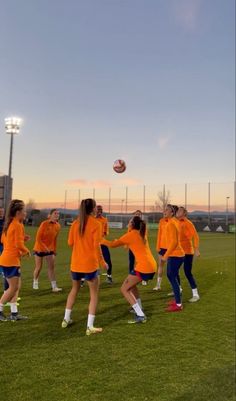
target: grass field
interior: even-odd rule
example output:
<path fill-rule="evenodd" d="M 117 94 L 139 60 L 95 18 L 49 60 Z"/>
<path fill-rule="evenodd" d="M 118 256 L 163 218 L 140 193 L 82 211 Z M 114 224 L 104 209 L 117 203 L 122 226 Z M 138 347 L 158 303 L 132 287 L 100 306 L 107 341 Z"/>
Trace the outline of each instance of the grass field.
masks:
<path fill-rule="evenodd" d="M 105 277 L 101 277 L 100 301 L 95 324 L 105 329 L 101 335 L 85 337 L 88 299 L 88 290 L 87 286 L 81 290 L 72 316 L 75 323 L 68 329 L 60 329 L 67 295 L 70 288 L 70 278 L 69 269 L 70 251 L 66 244 L 67 230 L 63 229 L 59 238 L 57 262 L 57 280 L 59 285 L 63 287 L 63 293 L 52 295 L 46 275 L 46 268 L 42 272 L 39 292 L 32 292 L 32 282 L 33 258 L 23 261 L 22 273 L 23 281 L 20 310 L 24 314 L 28 315 L 30 319 L 25 322 L 5 322 L 0 325 L 0 397 L 1 401 L 125 401 L 234 401 L 234 296 L 234 239 L 232 235 L 220 234 L 201 234 L 201 256 L 195 263 L 194 272 L 197 280 L 201 298 L 200 302 L 193 304 L 186 302 L 191 296 L 191 291 L 181 271 L 184 308 L 183 313 L 169 314 L 164 311 L 170 287 L 165 277 L 163 281 L 163 289 L 161 293 L 152 292 L 154 281 L 140 288 L 145 311 L 149 319 L 145 325 L 126 325 L 129 318 L 128 306 L 120 294 L 119 287 L 127 272 L 127 251 L 120 249 L 112 250 L 114 286 L 105 283 Z M 150 231 L 150 242 L 154 252 L 156 232 Z M 115 238 L 122 232 L 113 230 L 110 237 Z M 36 231 L 32 228 L 25 230 L 34 237 Z"/>

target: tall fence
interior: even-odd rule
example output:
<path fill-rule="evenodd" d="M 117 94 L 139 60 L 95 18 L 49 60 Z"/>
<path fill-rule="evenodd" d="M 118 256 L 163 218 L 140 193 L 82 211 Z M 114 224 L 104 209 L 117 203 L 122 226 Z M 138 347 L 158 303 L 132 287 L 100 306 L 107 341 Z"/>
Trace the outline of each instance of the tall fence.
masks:
<path fill-rule="evenodd" d="M 59 207 L 68 210 L 78 210 L 81 200 L 87 197 L 96 199 L 97 204 L 101 204 L 106 213 L 115 213 L 124 214 L 131 213 L 138 208 L 145 213 L 157 213 L 162 211 L 165 204 L 168 203 L 185 206 L 190 212 L 199 211 L 207 213 L 210 216 L 212 212 L 227 213 L 232 214 L 235 210 L 235 182 L 213 183 L 215 182 L 206 182 L 204 183 L 191 183 L 161 184 L 154 186 L 149 185 L 129 186 L 118 186 L 99 188 L 67 188 L 64 193 L 60 202 L 48 203 L 46 199 L 44 203 L 38 203 L 36 207 Z"/>

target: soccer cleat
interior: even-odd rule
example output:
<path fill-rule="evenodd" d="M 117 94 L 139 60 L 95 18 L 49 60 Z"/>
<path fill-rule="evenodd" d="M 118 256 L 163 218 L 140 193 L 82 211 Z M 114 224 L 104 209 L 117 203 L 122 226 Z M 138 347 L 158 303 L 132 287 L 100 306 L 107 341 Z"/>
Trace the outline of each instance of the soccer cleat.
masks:
<path fill-rule="evenodd" d="M 170 304 L 166 310 L 168 312 L 179 312 L 183 310 L 183 306 L 181 306 L 183 305 L 179 306 L 176 304 L 172 304 L 171 306 Z"/>
<path fill-rule="evenodd" d="M 18 296 L 17 301 L 21 301 L 21 297 L 19 297 Z"/>
<path fill-rule="evenodd" d="M 52 292 L 57 293 L 62 291 L 62 288 L 60 288 L 56 287 L 52 289 Z"/>
<path fill-rule="evenodd" d="M 135 315 L 134 319 L 133 320 L 129 320 L 128 323 L 129 324 L 145 323 L 146 323 L 147 319 L 147 317 L 145 316 L 141 316 Z"/>
<path fill-rule="evenodd" d="M 63 320 L 61 326 L 62 328 L 66 328 L 72 324 L 73 322 L 71 319 L 68 321 L 64 319 Z"/>
<path fill-rule="evenodd" d="M 106 283 L 111 284 L 113 284 L 112 276 L 107 275 Z"/>
<path fill-rule="evenodd" d="M 161 291 L 161 287 L 157 286 L 153 288 L 153 291 Z"/>
<path fill-rule="evenodd" d="M 142 285 L 145 286 L 147 285 L 147 282 L 144 280 L 142 280 Z"/>
<path fill-rule="evenodd" d="M 198 296 L 193 296 L 190 300 L 189 298 L 189 302 L 192 303 L 196 302 L 200 300 L 200 297 Z"/>
<path fill-rule="evenodd" d="M 8 320 L 5 315 L 1 312 L 0 313 L 0 322 L 3 322 Z"/>
<path fill-rule="evenodd" d="M 39 287 L 38 283 L 33 283 L 33 288 L 34 290 L 38 290 L 39 288 Z"/>
<path fill-rule="evenodd" d="M 169 293 L 168 292 L 167 296 L 174 296 L 174 292 L 173 291 Z M 180 289 L 180 293 L 181 295 L 183 291 L 181 287 Z"/>
<path fill-rule="evenodd" d="M 15 322 L 16 321 L 23 320 L 27 320 L 28 318 L 29 317 L 18 314 L 11 314 L 8 318 L 8 320 Z"/>
<path fill-rule="evenodd" d="M 103 330 L 102 328 L 90 327 L 91 328 L 87 328 L 86 333 L 87 337 L 88 336 L 92 334 L 97 334 L 102 332 Z"/>

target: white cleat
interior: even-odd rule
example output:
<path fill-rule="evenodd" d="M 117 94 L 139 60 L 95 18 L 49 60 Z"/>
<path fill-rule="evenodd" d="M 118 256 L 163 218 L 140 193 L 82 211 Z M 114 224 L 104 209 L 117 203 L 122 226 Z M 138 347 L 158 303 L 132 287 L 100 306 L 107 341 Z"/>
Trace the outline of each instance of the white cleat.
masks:
<path fill-rule="evenodd" d="M 142 283 L 143 286 L 146 286 L 147 284 L 147 282 L 143 280 Z"/>
<path fill-rule="evenodd" d="M 157 286 L 153 288 L 153 291 L 161 291 L 161 287 Z"/>
<path fill-rule="evenodd" d="M 38 283 L 33 283 L 33 288 L 34 290 L 38 290 L 39 288 L 39 287 Z"/>
<path fill-rule="evenodd" d="M 194 296 L 190 299 L 189 300 L 190 303 L 198 302 L 200 299 L 200 297 L 199 296 Z"/>
<path fill-rule="evenodd" d="M 57 293 L 62 291 L 62 288 L 60 288 L 56 287 L 52 289 L 52 292 Z"/>

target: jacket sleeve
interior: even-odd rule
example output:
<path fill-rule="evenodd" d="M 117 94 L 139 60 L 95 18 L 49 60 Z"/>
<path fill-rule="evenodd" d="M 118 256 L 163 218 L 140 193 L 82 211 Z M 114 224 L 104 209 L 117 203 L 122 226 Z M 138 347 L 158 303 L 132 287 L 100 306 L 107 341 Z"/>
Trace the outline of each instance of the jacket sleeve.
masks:
<path fill-rule="evenodd" d="M 191 222 L 189 222 L 189 230 L 191 237 L 193 240 L 193 244 L 195 249 L 198 248 L 199 248 L 199 236 L 193 223 Z"/>
<path fill-rule="evenodd" d="M 169 228 L 167 228 L 170 239 L 170 242 L 168 243 L 168 247 L 166 252 L 163 257 L 164 260 L 167 260 L 168 258 L 177 246 L 178 244 L 178 234 L 177 229 L 174 224 L 172 224 L 167 227 Z"/>
<path fill-rule="evenodd" d="M 103 235 L 102 231 L 102 227 L 99 222 L 99 224 L 95 229 L 93 234 L 94 236 L 94 247 L 96 251 L 99 263 L 99 265 L 105 267 L 106 265 L 106 263 L 103 257 L 102 251 L 101 248 L 102 237 Z"/>
<path fill-rule="evenodd" d="M 57 245 L 57 240 L 61 227 L 58 223 L 58 228 L 57 233 L 54 240 L 54 251 L 56 251 Z"/>
<path fill-rule="evenodd" d="M 105 239 L 102 240 L 101 244 L 105 245 L 109 247 L 114 248 L 122 246 L 129 246 L 130 244 L 130 233 L 132 232 L 129 232 L 125 234 L 118 239 L 117 240 L 109 241 Z"/>
<path fill-rule="evenodd" d="M 43 222 L 42 221 L 41 225 L 40 225 L 36 235 L 36 242 L 40 242 L 42 244 L 46 251 L 48 251 L 48 248 L 46 244 L 44 244 L 43 240 L 43 236 L 45 229 L 45 223 Z"/>
<path fill-rule="evenodd" d="M 76 222 L 77 221 L 73 222 L 70 228 L 68 236 L 68 244 L 71 248 L 74 244 L 74 234 L 76 226 Z"/>
<path fill-rule="evenodd" d="M 29 253 L 30 252 L 28 248 L 24 245 L 24 228 L 20 226 L 22 225 L 19 223 L 20 224 L 16 226 L 15 231 L 15 245 L 18 250 L 20 256 L 23 256 Z"/>
<path fill-rule="evenodd" d="M 162 225 L 160 222 L 159 225 L 157 233 L 157 244 L 156 249 L 157 251 L 160 250 L 160 246 L 162 231 Z"/>

